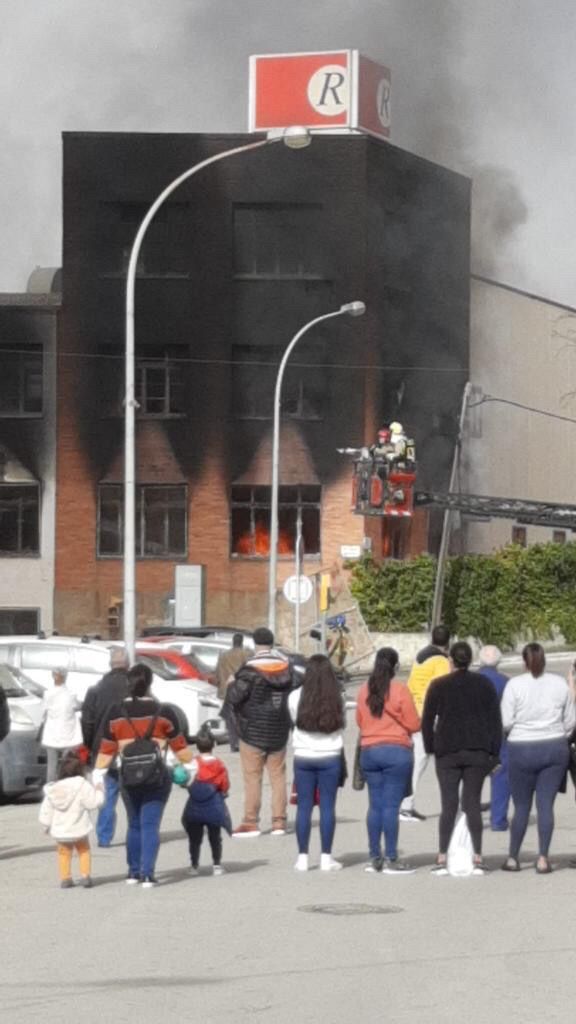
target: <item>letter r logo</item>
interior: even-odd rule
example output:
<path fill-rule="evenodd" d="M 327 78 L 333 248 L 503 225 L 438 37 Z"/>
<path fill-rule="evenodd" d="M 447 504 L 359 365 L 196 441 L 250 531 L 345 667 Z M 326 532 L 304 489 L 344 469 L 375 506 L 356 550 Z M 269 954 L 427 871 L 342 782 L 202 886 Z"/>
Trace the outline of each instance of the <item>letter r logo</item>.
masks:
<path fill-rule="evenodd" d="M 333 117 L 341 114 L 347 110 L 349 105 L 349 77 L 348 70 L 345 66 L 335 65 L 325 65 L 314 72 L 308 83 L 307 92 L 308 100 L 315 111 L 327 117 Z"/>

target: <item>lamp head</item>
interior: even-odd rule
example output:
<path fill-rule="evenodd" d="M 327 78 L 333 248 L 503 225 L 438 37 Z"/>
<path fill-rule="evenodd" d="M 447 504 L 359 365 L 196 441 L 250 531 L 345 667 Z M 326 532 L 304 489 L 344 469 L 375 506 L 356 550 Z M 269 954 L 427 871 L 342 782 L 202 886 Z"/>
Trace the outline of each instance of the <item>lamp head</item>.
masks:
<path fill-rule="evenodd" d="M 365 303 L 361 301 L 354 301 L 349 303 L 345 304 L 340 307 L 340 312 L 356 317 L 364 315 L 366 308 Z"/>
<path fill-rule="evenodd" d="M 311 135 L 307 128 L 300 126 L 290 126 L 285 128 L 270 130 L 267 134 L 267 140 L 270 142 L 283 141 L 286 146 L 292 149 L 298 149 L 305 148 L 311 144 Z"/>

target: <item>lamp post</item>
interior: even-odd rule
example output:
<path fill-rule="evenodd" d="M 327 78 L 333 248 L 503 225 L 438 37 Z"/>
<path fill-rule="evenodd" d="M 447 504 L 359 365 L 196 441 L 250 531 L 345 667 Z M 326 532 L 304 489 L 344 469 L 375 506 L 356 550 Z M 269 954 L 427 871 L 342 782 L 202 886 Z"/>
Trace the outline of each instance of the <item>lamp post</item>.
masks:
<path fill-rule="evenodd" d="M 366 308 L 364 303 L 359 300 L 343 305 L 337 310 L 312 319 L 299 330 L 286 348 L 278 369 L 275 387 L 274 400 L 272 453 L 271 508 L 268 600 L 268 627 L 274 634 L 276 625 L 276 590 L 277 568 L 278 525 L 279 456 L 280 415 L 281 409 L 281 392 L 285 367 L 294 348 L 303 335 L 320 322 L 344 315 L 357 316 L 363 315 Z"/>
<path fill-rule="evenodd" d="M 264 147 L 272 143 L 282 141 L 291 148 L 303 148 L 311 142 L 308 130 L 294 126 L 284 129 L 270 131 L 265 138 L 220 152 L 196 164 L 174 179 L 161 193 L 150 207 L 139 227 L 132 246 L 128 266 L 126 284 L 125 327 L 126 347 L 125 351 L 124 446 L 124 529 L 123 534 L 124 548 L 123 557 L 124 573 L 123 596 L 124 640 L 129 659 L 134 660 L 136 633 L 136 588 L 135 583 L 136 557 L 135 542 L 136 538 L 135 523 L 136 488 L 135 471 L 135 324 L 134 320 L 136 272 L 140 250 L 148 227 L 161 205 L 181 184 L 208 166 L 230 157 Z"/>

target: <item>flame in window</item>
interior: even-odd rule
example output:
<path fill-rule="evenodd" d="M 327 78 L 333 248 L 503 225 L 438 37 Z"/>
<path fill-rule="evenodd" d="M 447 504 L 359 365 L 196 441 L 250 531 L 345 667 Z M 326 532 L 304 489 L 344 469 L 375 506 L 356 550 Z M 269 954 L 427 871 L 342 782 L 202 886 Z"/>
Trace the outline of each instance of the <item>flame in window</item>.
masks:
<path fill-rule="evenodd" d="M 241 535 L 235 544 L 234 553 L 247 556 L 269 556 L 270 552 L 270 532 L 262 523 L 256 523 L 255 527 L 254 534 L 248 531 Z M 279 555 L 289 555 L 294 553 L 294 549 L 292 541 L 289 534 L 285 531 L 280 530 L 279 533 L 277 550 Z"/>

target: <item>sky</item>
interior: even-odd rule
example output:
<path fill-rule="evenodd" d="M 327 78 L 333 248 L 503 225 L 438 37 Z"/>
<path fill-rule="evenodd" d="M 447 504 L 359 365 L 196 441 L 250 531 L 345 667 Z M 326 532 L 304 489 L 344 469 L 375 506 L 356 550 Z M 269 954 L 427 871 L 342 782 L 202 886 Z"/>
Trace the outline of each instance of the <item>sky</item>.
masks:
<path fill-rule="evenodd" d="M 576 307 L 576 141 L 574 49 L 576 38 L 575 0 L 356 0 L 145 0 L 0 0 L 0 119 L 3 129 L 0 163 L 3 232 L 0 253 L 0 292 L 23 291 L 32 268 L 61 264 L 61 131 L 140 131 L 235 132 L 247 129 L 248 58 L 250 54 L 353 48 L 392 69 L 392 143 L 473 177 L 473 269 L 503 282 Z"/>

